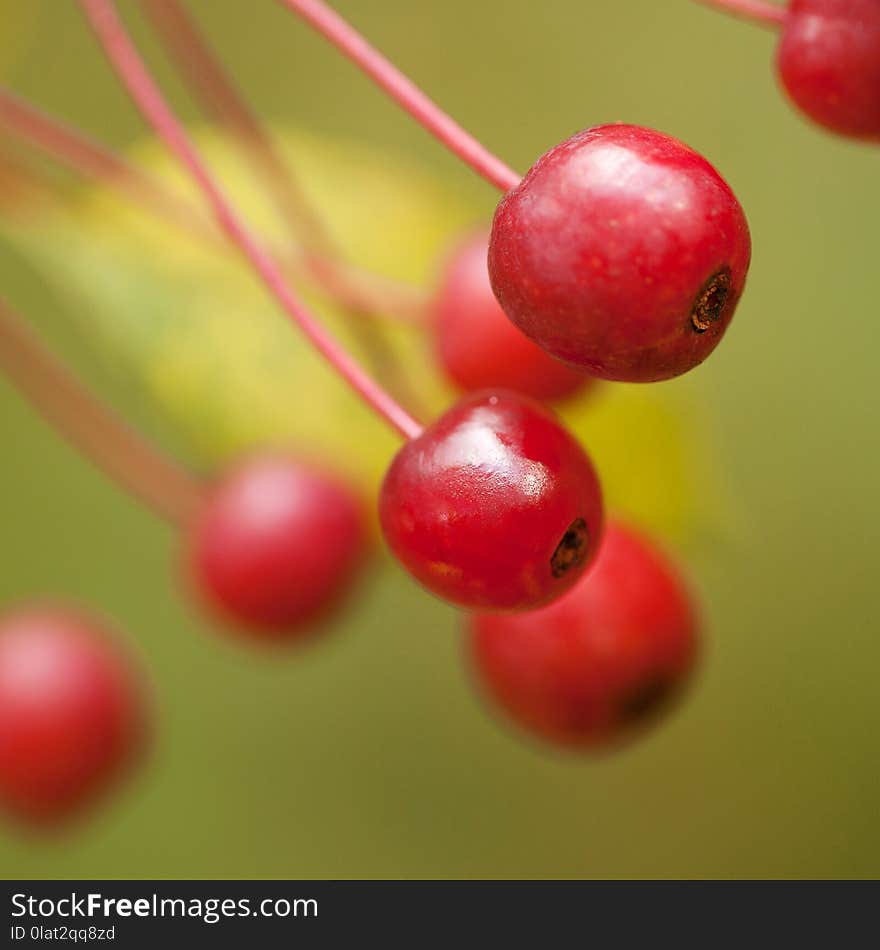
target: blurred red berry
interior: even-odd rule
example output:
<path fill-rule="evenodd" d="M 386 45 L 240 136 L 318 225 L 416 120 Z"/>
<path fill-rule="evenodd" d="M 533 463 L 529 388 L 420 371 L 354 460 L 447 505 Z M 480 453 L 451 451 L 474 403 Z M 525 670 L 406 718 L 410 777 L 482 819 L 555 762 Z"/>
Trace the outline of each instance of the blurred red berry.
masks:
<path fill-rule="evenodd" d="M 597 478 L 588 456 L 548 410 L 531 400 L 506 390 L 476 393 L 461 400 L 397 454 L 385 478 L 380 497 L 380 517 L 386 541 L 405 567 L 430 591 L 456 604 L 483 609 L 521 609 L 548 602 L 571 587 L 592 559 L 602 531 L 602 498 Z"/>
<path fill-rule="evenodd" d="M 629 125 L 607 125 L 581 132 L 546 153 L 497 207 L 490 243 L 489 269 L 495 294 L 510 319 L 525 333 L 552 354 L 598 377 L 631 382 L 649 382 L 678 376 L 701 363 L 718 344 L 731 319 L 745 284 L 750 258 L 750 236 L 744 213 L 730 188 L 706 160 L 676 139 L 652 130 Z"/>
<path fill-rule="evenodd" d="M 281 455 L 267 455 L 247 460 L 227 473 L 210 493 L 189 534 L 189 562 L 196 587 L 208 605 L 242 629 L 260 637 L 273 640 L 303 636 L 344 602 L 367 558 L 367 529 L 363 503 L 345 483 L 320 469 Z"/>
<path fill-rule="evenodd" d="M 448 262 L 433 302 L 433 327 L 436 352 L 446 375 L 465 392 L 489 388 L 507 388 L 541 400 L 556 400 L 573 394 L 594 383 L 593 379 L 548 354 L 513 325 L 501 308 L 492 290 L 487 269 L 488 234 L 480 233 L 471 236 L 456 247 Z"/>
<path fill-rule="evenodd" d="M 792 0 L 784 26 L 777 61 L 780 78 L 791 99 L 816 122 L 840 134 L 869 139 L 880 139 L 880 4 L 875 0 Z"/>
<path fill-rule="evenodd" d="M 691 598 L 673 566 L 645 537 L 618 524 L 609 524 L 593 567 L 568 594 L 543 609 L 515 615 L 475 615 L 470 621 L 473 653 L 479 678 L 491 696 L 519 725 L 555 743 L 588 749 L 618 741 L 658 713 L 681 688 L 694 666 L 697 650 L 697 626 Z"/>
<path fill-rule="evenodd" d="M 105 794 L 133 765 L 144 746 L 146 718 L 142 684 L 111 633 L 93 619 L 64 608 L 41 607 L 16 611 L 0 618 L 0 806 L 12 816 L 35 825 L 69 818 Z"/>

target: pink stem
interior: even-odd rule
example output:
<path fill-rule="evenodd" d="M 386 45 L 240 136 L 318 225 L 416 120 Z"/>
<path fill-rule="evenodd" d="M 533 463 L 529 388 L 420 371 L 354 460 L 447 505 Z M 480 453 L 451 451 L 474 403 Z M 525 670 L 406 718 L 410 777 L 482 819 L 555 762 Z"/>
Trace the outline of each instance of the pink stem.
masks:
<path fill-rule="evenodd" d="M 280 0 L 283 4 L 307 22 L 348 58 L 436 138 L 478 173 L 504 193 L 519 185 L 520 176 L 461 127 L 337 13 L 320 0 Z"/>
<path fill-rule="evenodd" d="M 0 124 L 50 156 L 84 175 L 104 181 L 127 193 L 130 197 L 178 225 L 206 235 L 210 224 L 200 219 L 196 210 L 177 198 L 160 183 L 111 150 L 80 132 L 39 110 L 0 86 Z"/>
<path fill-rule="evenodd" d="M 303 238 L 317 238 L 321 246 L 329 249 L 329 243 L 320 220 L 308 204 L 300 188 L 278 153 L 271 139 L 249 108 L 223 67 L 214 55 L 185 9 L 177 0 L 144 0 L 144 7 L 182 74 L 208 109 L 230 126 L 263 179 L 267 181 L 274 194 L 289 229 Z"/>
<path fill-rule="evenodd" d="M 204 105 L 229 130 L 232 141 L 238 145 L 279 212 L 292 238 L 302 245 L 303 260 L 311 275 L 341 303 L 351 318 L 350 327 L 375 374 L 382 378 L 391 393 L 412 405 L 416 403 L 393 347 L 388 343 L 382 323 L 363 317 L 375 317 L 387 309 L 390 301 L 402 303 L 402 294 L 387 295 L 382 308 L 374 308 L 375 301 L 350 279 L 344 255 L 309 200 L 299 180 L 282 157 L 272 137 L 247 103 L 235 81 L 211 48 L 184 4 L 176 0 L 143 0 L 144 8 L 181 74 Z"/>
<path fill-rule="evenodd" d="M 98 400 L 46 349 L 21 318 L 0 301 L 0 367 L 19 390 L 68 441 L 123 487 L 173 524 L 187 524 L 203 500 L 203 486 L 198 479 L 162 453 Z"/>
<path fill-rule="evenodd" d="M 349 356 L 333 337 L 325 330 L 286 282 L 279 268 L 255 238 L 218 185 L 150 75 L 117 14 L 113 0 L 79 0 L 80 5 L 117 74 L 143 115 L 188 172 L 211 206 L 222 229 L 239 248 L 292 321 L 297 324 L 328 361 L 371 406 L 406 438 L 416 438 L 423 428 Z"/>
<path fill-rule="evenodd" d="M 741 18 L 751 20 L 760 24 L 775 28 L 785 23 L 788 12 L 786 8 L 763 0 L 695 0 L 706 6 L 712 7 Z"/>
<path fill-rule="evenodd" d="M 174 194 L 158 179 L 148 174 L 105 145 L 94 140 L 81 131 L 42 111 L 0 86 L 0 127 L 39 149 L 49 157 L 83 176 L 97 180 L 121 193 L 147 210 L 204 240 L 217 241 L 220 237 L 209 220 L 202 218 L 198 210 Z M 354 301 L 367 302 L 372 312 L 387 314 L 401 320 L 416 323 L 423 322 L 426 302 L 424 293 L 417 288 L 347 265 L 329 264 L 315 254 L 305 255 L 292 255 L 288 262 L 300 277 L 308 271 L 330 297 L 349 307 Z"/>

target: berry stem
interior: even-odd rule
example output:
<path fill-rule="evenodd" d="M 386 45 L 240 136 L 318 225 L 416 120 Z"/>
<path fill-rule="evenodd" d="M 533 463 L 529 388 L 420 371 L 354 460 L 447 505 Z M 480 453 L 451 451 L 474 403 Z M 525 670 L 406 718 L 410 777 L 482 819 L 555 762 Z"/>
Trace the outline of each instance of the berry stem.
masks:
<path fill-rule="evenodd" d="M 327 360 L 365 401 L 405 438 L 414 438 L 421 433 L 423 427 L 360 367 L 314 317 L 287 283 L 278 266 L 253 235 L 214 179 L 180 122 L 165 100 L 129 37 L 112 0 L 79 0 L 79 4 L 118 76 L 143 115 L 197 185 L 212 208 L 221 227 L 246 258 L 289 317 L 306 335 Z"/>
<path fill-rule="evenodd" d="M 722 11 L 772 28 L 776 28 L 784 23 L 787 17 L 787 9 L 766 0 L 696 0 L 696 2 Z"/>
<path fill-rule="evenodd" d="M 81 175 L 114 189 L 150 212 L 203 240 L 217 243 L 219 236 L 208 220 L 203 220 L 199 211 L 166 187 L 162 181 L 144 171 L 104 144 L 96 141 L 81 131 L 42 111 L 0 85 L 0 127 L 42 151 L 47 156 Z M 369 304 L 371 313 L 387 314 L 403 321 L 417 323 L 422 321 L 426 305 L 424 293 L 417 288 L 354 267 L 337 264 L 328 267 L 319 255 L 288 254 L 284 262 L 298 276 L 311 275 L 328 296 L 344 306 L 350 306 L 352 296 Z"/>
<path fill-rule="evenodd" d="M 270 137 L 248 107 L 236 86 L 209 47 L 195 23 L 178 0 L 143 0 L 144 8 L 181 74 L 207 109 L 227 125 L 274 196 L 289 231 L 307 243 L 313 242 L 330 253 L 336 253 L 319 217 L 308 203 L 301 187 L 278 153 Z"/>
<path fill-rule="evenodd" d="M 63 164 L 79 173 L 120 190 L 133 200 L 165 218 L 175 225 L 208 238 L 211 231 L 209 224 L 200 218 L 198 211 L 173 194 L 158 181 L 109 148 L 26 102 L 4 87 L 0 86 L 0 125 Z"/>
<path fill-rule="evenodd" d="M 520 176 L 459 125 L 337 13 L 321 0 L 279 0 L 289 9 L 314 28 L 368 76 L 431 134 L 479 174 L 503 192 L 507 192 L 520 183 Z"/>
<path fill-rule="evenodd" d="M 92 395 L 43 345 L 18 314 L 0 300 L 0 367 L 17 388 L 70 443 L 129 492 L 144 502 L 163 518 L 175 525 L 188 522 L 201 503 L 202 487 L 198 479 L 162 453 Z"/>
<path fill-rule="evenodd" d="M 305 264 L 323 285 L 332 285 L 350 320 L 351 331 L 365 353 L 374 372 L 385 380 L 390 391 L 412 403 L 414 396 L 393 348 L 387 341 L 383 325 L 375 319 L 362 319 L 377 316 L 368 297 L 348 280 L 344 268 L 337 266 L 344 256 L 310 202 L 300 182 L 281 156 L 270 135 L 248 105 L 235 82 L 214 53 L 183 4 L 175 0 L 144 0 L 145 10 L 183 78 L 208 110 L 223 123 L 256 173 L 257 180 L 266 184 L 267 193 L 277 207 L 291 237 L 302 245 Z"/>

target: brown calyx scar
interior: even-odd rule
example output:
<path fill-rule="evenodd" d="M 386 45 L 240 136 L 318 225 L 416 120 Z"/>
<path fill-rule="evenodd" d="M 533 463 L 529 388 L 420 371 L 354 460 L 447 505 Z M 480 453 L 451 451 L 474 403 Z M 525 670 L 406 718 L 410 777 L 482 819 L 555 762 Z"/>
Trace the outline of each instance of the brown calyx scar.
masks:
<path fill-rule="evenodd" d="M 725 266 L 710 278 L 703 287 L 697 297 L 692 307 L 691 314 L 691 322 L 695 330 L 699 333 L 705 332 L 720 318 L 727 302 L 731 288 L 731 273 L 730 268 Z"/>
<path fill-rule="evenodd" d="M 673 690 L 673 683 L 665 678 L 656 678 L 643 684 L 625 696 L 619 708 L 620 719 L 630 721 L 640 720 L 648 717 L 665 704 L 672 694 Z"/>
<path fill-rule="evenodd" d="M 584 518 L 577 518 L 568 528 L 551 557 L 550 564 L 552 573 L 555 578 L 559 578 L 566 574 L 571 568 L 581 563 L 585 558 L 589 549 L 589 532 Z"/>

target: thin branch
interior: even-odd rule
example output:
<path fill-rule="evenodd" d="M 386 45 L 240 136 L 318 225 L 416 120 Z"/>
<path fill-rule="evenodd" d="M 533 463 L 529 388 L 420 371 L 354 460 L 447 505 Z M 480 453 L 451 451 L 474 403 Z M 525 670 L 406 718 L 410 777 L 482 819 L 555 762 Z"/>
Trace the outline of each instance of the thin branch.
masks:
<path fill-rule="evenodd" d="M 310 206 L 301 188 L 279 155 L 273 142 L 251 111 L 226 71 L 210 49 L 198 28 L 183 6 L 175 0 L 143 0 L 144 7 L 180 72 L 209 111 L 227 125 L 274 196 L 289 230 L 306 244 L 315 244 L 328 252 L 335 253 L 320 219 Z"/>
<path fill-rule="evenodd" d="M 786 7 L 771 3 L 766 0 L 696 0 L 696 2 L 732 15 L 772 28 L 776 28 L 785 23 L 788 13 Z"/>
<path fill-rule="evenodd" d="M 71 170 L 117 191 L 146 210 L 203 240 L 217 243 L 220 236 L 209 220 L 203 219 L 197 209 L 168 189 L 161 180 L 144 171 L 104 144 L 32 105 L 0 85 L 0 126 Z M 344 306 L 351 306 L 354 299 L 368 302 L 372 312 L 415 323 L 422 322 L 426 304 L 425 294 L 417 288 L 353 267 L 328 267 L 314 254 L 306 262 L 304 255 L 287 252 L 284 264 L 299 277 L 312 277 L 328 296 Z"/>
<path fill-rule="evenodd" d="M 188 523 L 202 501 L 203 486 L 198 479 L 162 453 L 92 395 L 45 347 L 19 316 L 0 301 L 0 368 L 55 429 L 85 456 L 128 491 L 174 525 Z"/>
<path fill-rule="evenodd" d="M 114 151 L 61 121 L 34 107 L 0 85 L 0 123 L 5 129 L 38 148 L 50 157 L 83 175 L 97 180 L 122 192 L 131 199 L 179 227 L 197 233 L 200 237 L 216 239 L 216 234 L 208 221 L 202 219 L 197 210 L 175 195 L 158 180 L 146 173 Z"/>
<path fill-rule="evenodd" d="M 305 263 L 313 276 L 324 286 L 331 286 L 350 317 L 351 331 L 365 353 L 375 373 L 385 380 L 390 390 L 413 403 L 414 396 L 392 346 L 386 341 L 383 324 L 371 318 L 388 311 L 387 301 L 377 310 L 370 295 L 362 293 L 359 284 L 348 279 L 343 255 L 312 205 L 296 176 L 281 157 L 271 137 L 248 105 L 236 84 L 212 50 L 184 5 L 175 0 L 143 0 L 145 9 L 180 73 L 203 104 L 229 131 L 231 140 L 237 143 L 278 208 L 291 237 L 302 245 Z"/>
<path fill-rule="evenodd" d="M 365 401 L 404 437 L 415 438 L 423 431 L 421 425 L 360 367 L 311 313 L 285 279 L 279 267 L 258 241 L 216 181 L 188 136 L 182 124 L 170 108 L 130 39 L 112 0 L 79 0 L 80 5 L 116 73 L 145 118 L 187 171 L 212 208 L 222 229 L 237 246 L 289 317 L 306 335 L 327 360 Z"/>
<path fill-rule="evenodd" d="M 289 9 L 309 24 L 358 67 L 431 134 L 479 174 L 503 192 L 507 192 L 520 183 L 520 176 L 458 124 L 336 12 L 320 0 L 279 0 Z"/>

